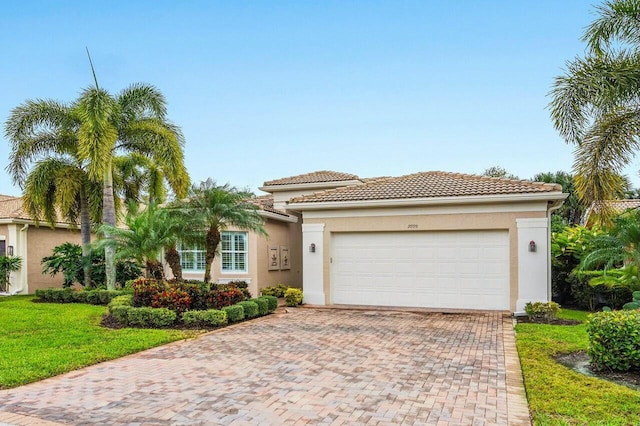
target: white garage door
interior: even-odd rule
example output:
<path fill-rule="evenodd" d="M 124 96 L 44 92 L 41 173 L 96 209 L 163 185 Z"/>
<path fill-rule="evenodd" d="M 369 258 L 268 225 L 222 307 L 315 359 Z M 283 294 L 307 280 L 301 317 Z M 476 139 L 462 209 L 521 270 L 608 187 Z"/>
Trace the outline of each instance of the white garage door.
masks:
<path fill-rule="evenodd" d="M 334 233 L 332 240 L 331 279 L 332 303 L 339 304 L 414 307 L 509 310 L 509 252 L 507 231 L 454 231 L 450 232 Z"/>

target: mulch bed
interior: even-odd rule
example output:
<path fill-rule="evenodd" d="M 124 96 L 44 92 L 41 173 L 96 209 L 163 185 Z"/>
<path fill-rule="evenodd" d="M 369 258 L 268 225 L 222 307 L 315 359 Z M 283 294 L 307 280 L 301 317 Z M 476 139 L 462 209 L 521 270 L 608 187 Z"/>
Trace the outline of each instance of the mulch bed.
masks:
<path fill-rule="evenodd" d="M 542 319 L 531 319 L 525 316 L 523 317 L 517 317 L 518 323 L 532 323 L 537 324 L 560 325 L 577 325 L 582 323 L 576 320 L 565 319 L 557 318 L 553 318 L 548 320 Z"/>
<path fill-rule="evenodd" d="M 589 357 L 587 353 L 582 351 L 565 354 L 556 357 L 556 361 L 561 364 L 576 371 L 586 375 L 613 382 L 623 385 L 635 390 L 640 390 L 640 370 L 632 370 L 625 372 L 621 372 L 605 370 L 597 370 L 592 368 L 589 364 Z M 581 366 L 581 368 L 576 367 Z"/>

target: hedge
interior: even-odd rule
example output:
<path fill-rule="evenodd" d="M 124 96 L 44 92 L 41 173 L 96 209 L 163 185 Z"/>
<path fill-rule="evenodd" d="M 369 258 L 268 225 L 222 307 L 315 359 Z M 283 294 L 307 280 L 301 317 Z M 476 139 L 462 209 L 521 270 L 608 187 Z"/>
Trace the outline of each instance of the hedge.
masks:
<path fill-rule="evenodd" d="M 267 315 L 269 312 L 269 304 L 267 300 L 260 298 L 256 298 L 254 299 L 250 299 L 250 301 L 252 301 L 256 303 L 258 307 L 258 315 L 261 316 Z"/>
<path fill-rule="evenodd" d="M 286 306 L 293 307 L 301 304 L 303 300 L 303 293 L 301 289 L 295 288 L 289 288 L 285 293 L 284 297 Z"/>
<path fill-rule="evenodd" d="M 226 306 L 221 309 L 227 313 L 227 318 L 229 323 L 238 322 L 244 320 L 245 316 L 244 309 L 242 305 L 236 304 L 237 305 Z"/>
<path fill-rule="evenodd" d="M 170 326 L 174 324 L 177 318 L 176 313 L 166 308 L 134 307 L 128 307 L 127 318 L 127 325 L 140 327 L 161 328 Z"/>
<path fill-rule="evenodd" d="M 268 305 L 268 311 L 269 313 L 273 312 L 277 309 L 278 305 L 278 298 L 274 296 L 270 296 L 266 295 L 268 296 L 262 296 L 258 299 L 262 299 L 267 301 Z"/>
<path fill-rule="evenodd" d="M 252 318 L 257 317 L 259 314 L 259 308 L 257 303 L 253 301 L 243 301 L 236 304 L 243 307 L 244 311 L 245 318 L 249 319 Z"/>
<path fill-rule="evenodd" d="M 182 316 L 182 320 L 184 324 L 190 326 L 194 325 L 203 326 L 213 326 L 215 327 L 227 324 L 227 311 L 211 309 L 209 310 L 198 310 L 186 311 Z"/>
<path fill-rule="evenodd" d="M 595 367 L 601 369 L 607 368 L 618 371 L 627 371 L 633 368 L 640 368 L 640 310 L 623 310 L 596 313 L 590 316 L 587 321 L 587 330 L 589 341 L 589 347 L 588 352 L 591 358 L 591 364 Z"/>
<path fill-rule="evenodd" d="M 48 289 L 40 289 L 36 290 L 35 294 L 37 298 L 44 302 L 53 303 L 87 303 L 97 305 L 108 305 L 113 298 L 130 293 L 130 291 L 124 290 L 77 290 L 66 288 L 64 289 L 54 288 Z"/>

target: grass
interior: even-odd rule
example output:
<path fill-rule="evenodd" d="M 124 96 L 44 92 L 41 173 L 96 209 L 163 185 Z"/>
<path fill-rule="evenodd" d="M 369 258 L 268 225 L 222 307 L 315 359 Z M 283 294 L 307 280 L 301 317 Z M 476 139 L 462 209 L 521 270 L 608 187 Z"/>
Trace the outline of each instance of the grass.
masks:
<path fill-rule="evenodd" d="M 521 361 L 529 405 L 535 425 L 640 425 L 640 392 L 632 390 L 624 386 L 600 379 L 585 376 L 555 362 L 554 357 L 559 354 L 587 350 L 588 342 L 585 324 L 566 326 L 523 323 L 517 325 L 517 345 Z M 559 316 L 563 318 L 584 321 L 589 313 L 579 311 L 563 310 Z"/>
<path fill-rule="evenodd" d="M 194 332 L 175 330 L 135 329 L 128 328 L 118 329 L 106 329 L 100 326 L 101 318 L 106 311 L 106 307 L 81 304 L 66 304 L 32 303 L 33 296 L 13 296 L 0 299 L 0 389 L 13 387 L 36 381 L 93 364 L 112 359 L 170 342 L 194 336 Z"/>

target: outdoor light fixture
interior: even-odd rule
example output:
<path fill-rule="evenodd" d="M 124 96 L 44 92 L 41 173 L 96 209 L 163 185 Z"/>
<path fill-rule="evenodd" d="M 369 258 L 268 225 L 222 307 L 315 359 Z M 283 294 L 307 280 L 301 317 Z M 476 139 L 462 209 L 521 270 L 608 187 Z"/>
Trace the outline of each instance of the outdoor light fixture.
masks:
<path fill-rule="evenodd" d="M 10 244 L 7 248 L 7 255 L 9 256 L 13 256 L 14 254 L 14 247 L 11 245 Z"/>
<path fill-rule="evenodd" d="M 537 247 L 535 241 L 531 240 L 529 243 L 529 252 L 535 252 L 537 251 Z"/>
<path fill-rule="evenodd" d="M 315 243 L 311 243 L 309 247 L 309 251 L 312 253 L 315 253 L 316 249 Z"/>

